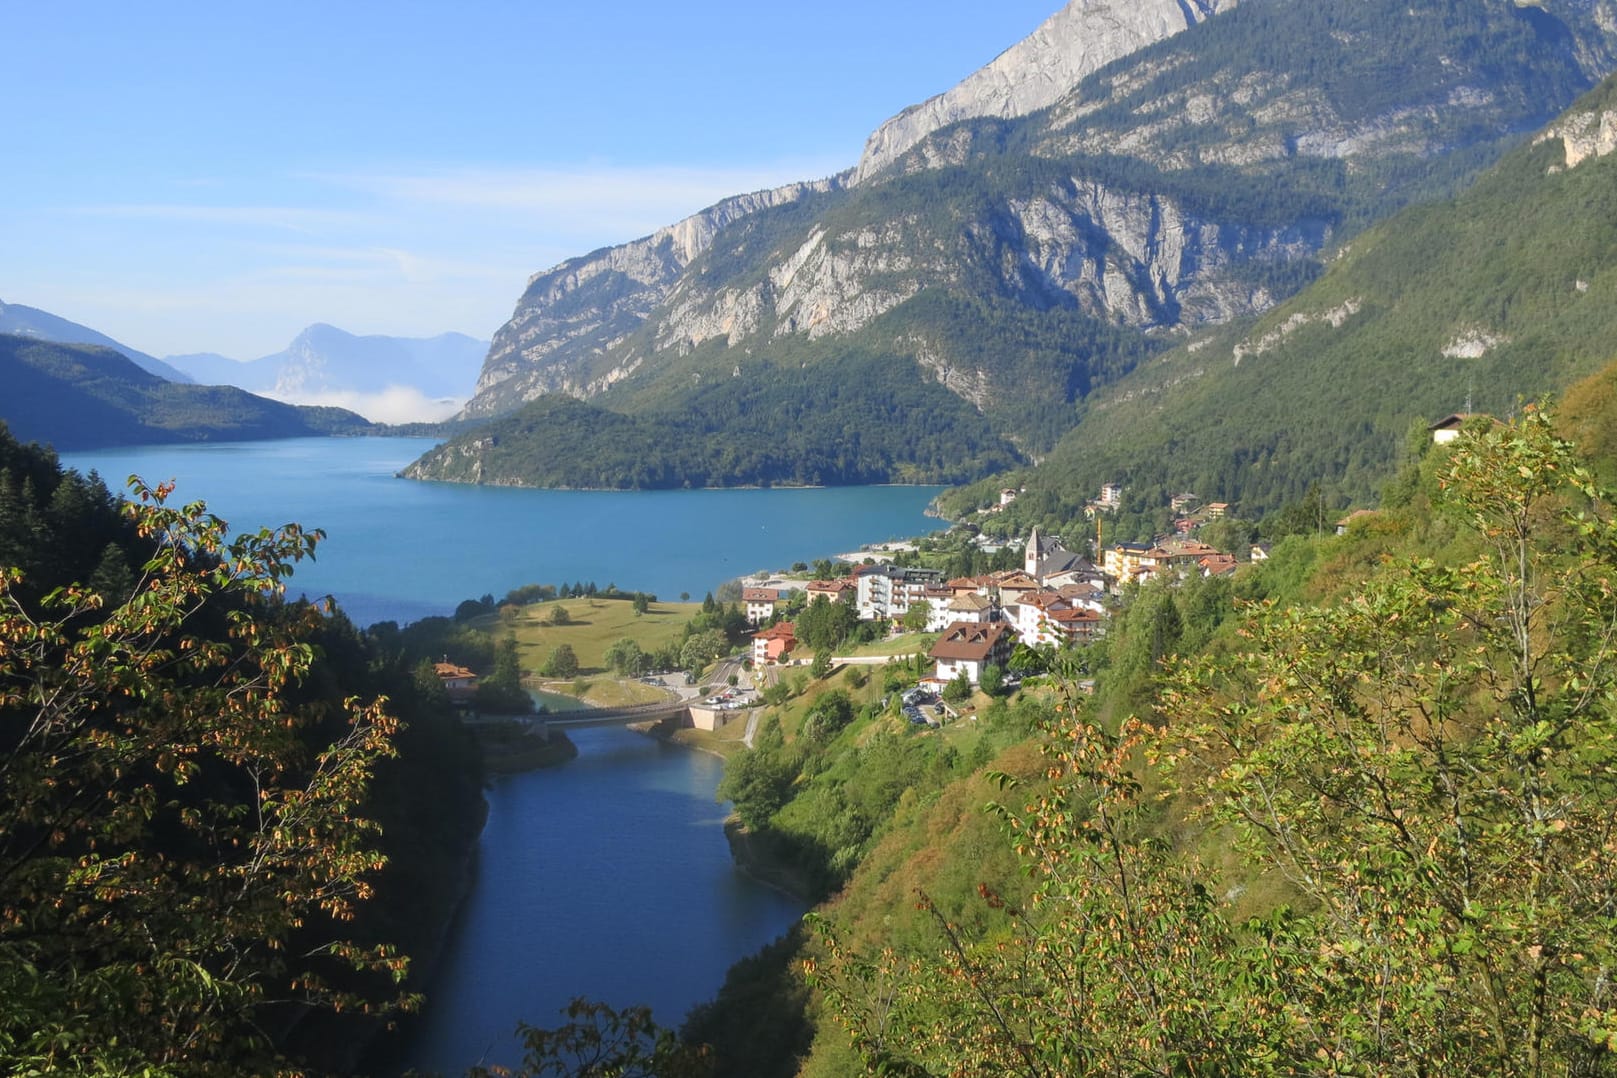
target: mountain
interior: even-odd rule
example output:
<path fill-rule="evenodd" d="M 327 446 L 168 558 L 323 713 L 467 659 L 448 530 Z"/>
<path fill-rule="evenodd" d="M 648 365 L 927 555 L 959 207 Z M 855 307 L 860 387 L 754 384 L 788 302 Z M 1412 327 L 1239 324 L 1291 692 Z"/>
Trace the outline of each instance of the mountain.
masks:
<path fill-rule="evenodd" d="M 962 120 L 989 117 L 1007 119 L 1024 116 L 1055 104 L 1071 87 L 1108 64 L 1237 5 L 1234 0 L 1072 0 L 1030 35 L 946 92 L 907 109 L 882 124 L 869 138 L 853 179 L 863 183 L 898 161 L 906 152 L 936 132 Z"/>
<path fill-rule="evenodd" d="M 90 344 L 110 348 L 122 354 L 144 370 L 168 381 L 183 383 L 193 381 L 190 377 L 170 364 L 127 346 L 97 331 L 39 309 L 17 304 L 0 303 L 0 333 L 70 344 Z"/>
<path fill-rule="evenodd" d="M 149 443 L 254 439 L 364 433 L 371 425 L 360 416 L 335 408 L 302 408 L 257 397 L 235 387 L 179 384 L 156 377 L 113 349 L 93 345 L 61 344 L 15 335 L 0 335 L 0 376 L 7 389 L 0 401 L 0 417 L 19 441 L 48 443 L 60 450 Z"/>
<path fill-rule="evenodd" d="M 343 406 L 385 423 L 444 419 L 465 403 L 474 386 L 489 344 L 455 332 L 424 339 L 372 335 L 358 336 L 322 323 L 305 328 L 284 351 L 242 363 L 214 354 L 171 356 L 168 362 L 202 383 L 231 385 L 289 403 Z"/>
<path fill-rule="evenodd" d="M 948 96 L 968 118 L 952 123 L 942 103 L 912 113 L 914 128 L 888 127 L 859 167 L 830 180 L 733 199 L 646 239 L 572 260 L 532 278 L 509 324 L 496 334 L 467 417 L 505 417 L 426 456 L 409 470 L 416 477 L 504 483 L 568 484 L 552 439 L 571 456 L 598 454 L 625 462 L 590 485 L 625 486 L 886 478 L 967 474 L 1005 456 L 1041 459 L 1079 419 L 1084 401 L 1188 334 L 1260 315 L 1317 277 L 1323 253 L 1408 204 L 1449 196 L 1617 67 L 1617 8 L 1608 0 L 1552 0 L 1526 8 L 1505 0 L 1280 2 L 1180 5 L 1132 5 L 1073 2 L 1031 39 Z M 844 405 L 860 388 L 901 386 L 911 404 L 877 432 Z M 1047 58 L 1103 38 L 1128 54 L 1073 62 L 1067 76 Z M 1078 79 L 1015 104 L 1008 88 L 1060 78 Z M 532 402 L 548 395 L 574 396 L 588 409 Z"/>
<path fill-rule="evenodd" d="M 1081 421 L 1037 469 L 1024 475 L 1026 490 L 992 526 L 1011 529 L 1074 519 L 1102 482 L 1122 482 L 1130 506 L 1142 512 L 1182 490 L 1234 504 L 1253 520 L 1318 486 L 1327 506 L 1372 503 L 1407 451 L 1408 439 L 1427 439 L 1426 426 L 1452 413 L 1478 411 L 1504 417 L 1605 367 L 1617 354 L 1617 90 L 1616 77 L 1601 85 L 1454 199 L 1408 209 L 1339 249 L 1318 282 L 1255 321 L 1210 330 L 1150 361 L 1086 401 Z M 990 503 L 987 485 L 950 496 L 955 513 Z"/>

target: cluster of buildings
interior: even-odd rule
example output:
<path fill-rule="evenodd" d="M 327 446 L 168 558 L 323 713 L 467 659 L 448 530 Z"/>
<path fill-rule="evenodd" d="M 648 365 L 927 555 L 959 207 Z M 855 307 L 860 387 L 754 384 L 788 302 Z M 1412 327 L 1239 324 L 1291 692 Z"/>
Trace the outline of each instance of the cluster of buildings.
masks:
<path fill-rule="evenodd" d="M 1147 544 L 1120 543 L 1105 550 L 1099 567 L 1055 540 L 1040 536 L 1036 527 L 1026 543 L 1022 567 L 978 576 L 945 580 L 939 570 L 879 563 L 860 567 L 840 580 L 811 582 L 805 589 L 807 601 L 850 601 L 860 619 L 898 626 L 924 603 L 926 631 L 940 634 L 930 653 L 934 680 L 947 683 L 962 675 L 976 685 L 988 664 L 1003 666 L 1016 644 L 1064 646 L 1089 642 L 1103 633 L 1108 611 L 1108 596 L 1129 583 L 1141 583 L 1160 576 L 1217 575 L 1232 573 L 1238 564 L 1234 556 L 1180 534 Z M 782 662 L 795 645 L 791 623 L 781 622 L 759 632 L 753 640 L 754 663 Z M 744 588 L 743 601 L 754 624 L 766 624 L 793 593 L 781 588 Z M 1116 502 L 1122 491 L 1113 487 L 1102 494 Z"/>

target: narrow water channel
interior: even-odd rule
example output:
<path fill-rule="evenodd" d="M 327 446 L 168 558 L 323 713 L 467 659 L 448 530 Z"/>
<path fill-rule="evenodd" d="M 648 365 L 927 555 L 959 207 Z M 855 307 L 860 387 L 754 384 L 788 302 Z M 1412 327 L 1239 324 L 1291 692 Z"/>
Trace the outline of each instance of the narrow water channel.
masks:
<path fill-rule="evenodd" d="M 617 727 L 573 731 L 580 756 L 562 767 L 497 778 L 488 793 L 490 814 L 481 838 L 476 881 L 451 935 L 422 1016 L 406 1042 L 404 1066 L 445 1075 L 458 1075 L 475 1062 L 514 1064 L 521 1056 L 513 1033 L 520 1020 L 539 1027 L 561 1024 L 560 1009 L 579 994 L 619 1006 L 648 1003 L 660 1024 L 678 1026 L 689 1008 L 715 994 L 729 965 L 772 940 L 800 917 L 804 906 L 743 876 L 733 867 L 721 825 L 729 808 L 713 801 L 723 761 Z"/>

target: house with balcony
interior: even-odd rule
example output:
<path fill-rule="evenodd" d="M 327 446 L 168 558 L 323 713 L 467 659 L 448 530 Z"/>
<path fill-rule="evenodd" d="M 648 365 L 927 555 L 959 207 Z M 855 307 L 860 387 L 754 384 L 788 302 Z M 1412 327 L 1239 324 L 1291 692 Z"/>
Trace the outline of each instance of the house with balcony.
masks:
<path fill-rule="evenodd" d="M 976 593 L 970 593 L 952 598 L 942 605 L 933 607 L 926 632 L 939 632 L 956 622 L 981 624 L 1000 619 L 1000 611 L 995 601 L 988 596 Z"/>
<path fill-rule="evenodd" d="M 953 681 L 963 673 L 971 684 L 980 684 L 983 669 L 990 664 L 1004 666 L 1015 642 L 1015 633 L 1005 621 L 981 624 L 957 622 L 948 626 L 929 652 L 936 665 L 935 676 L 938 681 Z"/>
<path fill-rule="evenodd" d="M 760 631 L 754 635 L 752 646 L 752 657 L 755 667 L 780 662 L 795 648 L 796 642 L 794 627 L 792 622 L 779 622 Z"/>
<path fill-rule="evenodd" d="M 818 580 L 809 582 L 805 589 L 807 601 L 811 602 L 824 600 L 839 601 L 846 596 L 857 594 L 857 587 L 853 578 L 846 577 L 827 581 Z"/>
<path fill-rule="evenodd" d="M 749 624 L 756 625 L 764 624 L 773 618 L 777 609 L 787 596 L 780 589 L 759 587 L 747 587 L 742 590 L 742 601 Z"/>
<path fill-rule="evenodd" d="M 928 589 L 942 584 L 942 573 L 938 569 L 902 568 L 886 564 L 864 566 L 856 572 L 856 609 L 861 620 L 890 621 L 902 618 L 912 604 L 928 598 Z"/>

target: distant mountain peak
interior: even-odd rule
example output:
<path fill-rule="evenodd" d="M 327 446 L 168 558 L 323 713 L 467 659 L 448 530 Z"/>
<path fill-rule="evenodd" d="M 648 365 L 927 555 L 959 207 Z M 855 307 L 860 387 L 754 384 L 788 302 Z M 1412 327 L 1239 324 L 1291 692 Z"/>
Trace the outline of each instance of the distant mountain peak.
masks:
<path fill-rule="evenodd" d="M 334 405 L 356 411 L 380 422 L 436 421 L 456 411 L 469 395 L 489 345 L 463 334 L 447 333 L 429 338 L 408 338 L 379 335 L 358 335 L 323 322 L 304 327 L 282 352 L 239 363 L 212 356 L 174 357 L 175 362 L 201 380 L 231 385 L 293 404 Z"/>
<path fill-rule="evenodd" d="M 1071 0 L 1036 30 L 946 92 L 904 110 L 884 123 L 870 136 L 853 178 L 856 184 L 878 174 L 935 131 L 962 120 L 984 117 L 1011 118 L 1027 115 L 1052 105 L 1085 77 L 1109 63 L 1191 27 L 1220 12 L 1237 6 L 1237 0 Z"/>

